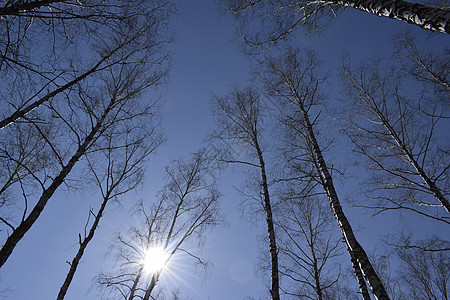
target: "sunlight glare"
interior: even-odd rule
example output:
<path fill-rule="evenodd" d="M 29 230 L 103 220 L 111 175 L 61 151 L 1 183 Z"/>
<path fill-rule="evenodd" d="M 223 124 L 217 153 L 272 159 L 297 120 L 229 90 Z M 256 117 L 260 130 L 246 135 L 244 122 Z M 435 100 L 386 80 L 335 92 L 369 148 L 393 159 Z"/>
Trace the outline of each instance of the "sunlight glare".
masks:
<path fill-rule="evenodd" d="M 167 252 L 161 247 L 150 247 L 146 252 L 146 254 L 144 260 L 144 269 L 146 273 L 151 274 L 157 271 L 161 271 L 165 266 L 167 260 L 169 256 Z"/>

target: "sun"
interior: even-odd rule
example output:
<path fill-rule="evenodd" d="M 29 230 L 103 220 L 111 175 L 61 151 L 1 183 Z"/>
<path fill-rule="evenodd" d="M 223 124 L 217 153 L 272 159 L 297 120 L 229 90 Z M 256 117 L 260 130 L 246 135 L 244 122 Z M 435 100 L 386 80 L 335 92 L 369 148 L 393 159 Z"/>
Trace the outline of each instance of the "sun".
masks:
<path fill-rule="evenodd" d="M 165 251 L 163 247 L 151 247 L 147 249 L 143 263 L 144 263 L 144 269 L 146 273 L 151 274 L 155 273 L 155 272 L 163 270 L 166 264 L 169 257 L 169 254 Z"/>

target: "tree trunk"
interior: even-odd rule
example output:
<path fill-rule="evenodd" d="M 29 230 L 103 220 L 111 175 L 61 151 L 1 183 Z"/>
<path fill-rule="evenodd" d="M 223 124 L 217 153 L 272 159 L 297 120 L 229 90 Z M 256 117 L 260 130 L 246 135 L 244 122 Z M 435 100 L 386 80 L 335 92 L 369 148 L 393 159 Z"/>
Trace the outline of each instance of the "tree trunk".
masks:
<path fill-rule="evenodd" d="M 17 15 L 24 12 L 31 12 L 31 11 L 39 8 L 45 6 L 47 6 L 53 3 L 62 2 L 61 0 L 44 0 L 40 1 L 26 1 L 28 2 L 18 1 L 11 5 L 3 7 L 0 8 L 0 15 L 4 16 L 5 15 Z"/>
<path fill-rule="evenodd" d="M 43 191 L 40 198 L 28 216 L 23 220 L 21 222 L 19 226 L 15 228 L 4 244 L 0 251 L 0 268 L 2 267 L 9 257 L 17 244 L 32 226 L 38 218 L 49 200 L 57 189 L 64 181 L 66 177 L 80 158 L 84 155 L 88 148 L 90 143 L 93 141 L 96 135 L 100 130 L 106 117 L 112 109 L 114 103 L 112 101 L 98 121 L 95 127 L 93 127 L 89 135 L 84 140 L 70 160 L 62 169 L 57 177 L 53 181 L 50 186 Z"/>
<path fill-rule="evenodd" d="M 0 129 L 1 129 L 14 122 L 18 119 L 24 116 L 44 103 L 57 95 L 62 92 L 76 84 L 92 74 L 99 68 L 102 63 L 109 59 L 112 54 L 121 48 L 122 48 L 123 44 L 104 57 L 92 68 L 68 83 L 55 90 L 51 92 L 27 106 L 18 110 L 12 114 L 8 117 L 0 121 Z"/>
<path fill-rule="evenodd" d="M 412 165 L 419 174 L 422 179 L 427 185 L 430 190 L 433 194 L 444 207 L 450 214 L 450 204 L 448 200 L 444 196 L 441 191 L 437 186 L 434 181 L 431 180 L 425 172 L 423 168 L 422 168 L 414 157 L 413 153 L 408 149 L 392 126 L 380 111 L 375 107 L 375 111 L 378 117 L 381 121 L 383 125 L 388 131 L 390 136 L 393 138 L 397 145 L 402 151 L 406 158 Z"/>
<path fill-rule="evenodd" d="M 143 300 L 149 300 L 150 298 L 151 293 L 155 287 L 158 281 L 161 274 L 161 271 L 158 271 L 153 274 L 150 282 L 146 290 L 146 292 L 143 298 Z"/>
<path fill-rule="evenodd" d="M 314 274 L 315 288 L 317 296 L 317 300 L 321 300 L 323 299 L 322 292 L 322 288 L 320 282 L 320 276 L 318 268 L 318 261 L 315 255 L 314 249 L 312 246 L 310 247 L 313 259 L 313 268 Z"/>
<path fill-rule="evenodd" d="M 137 286 L 139 282 L 142 275 L 143 270 L 144 268 L 144 264 L 142 264 L 139 269 L 135 279 L 134 278 L 133 285 L 130 290 L 130 294 L 128 298 L 128 300 L 133 300 L 137 289 Z"/>
<path fill-rule="evenodd" d="M 417 3 L 412 3 L 399 0 L 331 0 L 331 2 L 346 7 L 351 7 L 371 13 L 379 16 L 402 20 L 429 30 L 437 31 L 445 33 L 450 33 L 450 10 L 425 6 Z"/>
<path fill-rule="evenodd" d="M 312 148 L 317 170 L 320 176 L 322 186 L 328 197 L 332 210 L 340 228 L 349 253 L 352 261 L 357 261 L 363 274 L 370 286 L 375 297 L 380 300 L 384 300 L 389 299 L 388 295 L 380 279 L 376 273 L 368 258 L 366 253 L 355 237 L 352 228 L 343 211 L 333 184 L 332 178 L 328 170 L 317 141 L 307 112 L 304 107 L 302 102 L 299 100 L 297 101 L 302 112 L 304 121 Z"/>
<path fill-rule="evenodd" d="M 268 232 L 269 240 L 269 248 L 271 259 L 271 287 L 270 292 L 273 300 L 280 300 L 279 289 L 279 278 L 278 257 L 273 218 L 267 180 L 264 160 L 257 140 L 255 138 L 255 147 L 257 151 L 260 167 L 262 180 L 264 201 L 264 208 L 266 215 L 267 228 Z"/>
<path fill-rule="evenodd" d="M 351 261 L 355 275 L 356 276 L 362 297 L 365 300 L 371 300 L 369 292 L 367 288 L 366 282 L 363 274 L 357 260 L 354 255 L 350 255 Z M 348 245 L 347 248 L 349 252 L 350 250 L 348 249 Z"/>
<path fill-rule="evenodd" d="M 79 263 L 89 243 L 93 238 L 96 230 L 98 227 L 99 222 L 103 214 L 105 208 L 107 204 L 110 199 L 110 195 L 111 189 L 105 196 L 100 208 L 90 229 L 87 237 L 81 242 L 81 236 L 80 239 L 80 244 L 79 249 L 77 253 L 71 262 L 69 271 L 63 284 L 61 287 L 56 300 L 63 300 L 65 296 L 73 278 L 76 271 Z"/>

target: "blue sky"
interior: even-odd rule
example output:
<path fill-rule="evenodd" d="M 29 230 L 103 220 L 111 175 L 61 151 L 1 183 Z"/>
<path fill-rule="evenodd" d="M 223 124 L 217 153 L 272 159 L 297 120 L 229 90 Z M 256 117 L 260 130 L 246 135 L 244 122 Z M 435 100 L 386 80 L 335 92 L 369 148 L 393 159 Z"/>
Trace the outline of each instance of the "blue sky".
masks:
<path fill-rule="evenodd" d="M 172 160 L 189 154 L 202 146 L 208 132 L 214 125 L 210 112 L 210 99 L 212 94 L 224 95 L 234 83 L 244 83 L 249 80 L 250 61 L 233 41 L 234 21 L 229 17 L 219 16 L 214 0 L 185 1 L 181 4 L 183 19 L 178 20 L 175 26 L 174 62 L 169 84 L 161 90 L 165 100 L 163 124 L 168 140 L 150 161 L 147 178 L 141 191 L 129 194 L 125 207 L 110 206 L 94 240 L 88 247 L 87 254 L 79 268 L 66 299 L 97 299 L 96 289 L 92 287 L 92 280 L 96 273 L 108 265 L 104 257 L 107 248 L 111 243 L 113 232 L 118 228 L 132 224 L 134 220 L 129 218 L 128 210 L 139 197 L 148 202 L 162 186 L 163 167 Z M 71 260 L 76 248 L 77 234 L 84 226 L 90 201 L 89 196 L 59 191 L 51 201 L 39 220 L 16 249 L 0 273 L 0 287 L 8 290 L 6 299 L 50 299 L 55 298 L 67 271 L 66 260 Z M 265 233 L 264 224 L 254 225 L 241 218 L 239 207 L 241 200 L 233 186 L 239 186 L 244 176 L 237 169 L 225 171 L 221 184 L 223 212 L 230 225 L 212 232 L 206 241 L 204 254 L 215 266 L 211 275 L 202 281 L 186 267 L 178 275 L 178 280 L 171 278 L 161 280 L 168 285 L 179 285 L 181 292 L 196 300 L 225 300 L 264 295 L 266 288 L 265 284 L 257 273 L 257 260 L 261 245 L 259 236 Z M 373 16 L 369 14 L 348 9 L 319 37 L 310 39 L 297 35 L 290 41 L 297 46 L 316 48 L 330 73 L 340 66 L 343 51 L 347 51 L 355 61 L 391 51 L 391 35 L 407 27 L 417 33 L 421 30 L 402 22 Z M 355 227 L 363 245 L 370 249 L 380 236 L 389 232 L 388 228 L 396 226 L 397 221 L 389 216 L 383 216 L 361 224 L 360 210 L 348 208 L 349 218 Z M 338 184 L 343 195 L 352 191 L 344 184 Z M 336 81 L 330 79 L 330 85 L 338 91 Z M 337 161 L 346 154 L 335 153 Z M 434 230 L 428 226 L 424 231 Z M 55 228 L 54 224 L 65 224 Z M 52 232 L 42 236 L 41 232 Z"/>

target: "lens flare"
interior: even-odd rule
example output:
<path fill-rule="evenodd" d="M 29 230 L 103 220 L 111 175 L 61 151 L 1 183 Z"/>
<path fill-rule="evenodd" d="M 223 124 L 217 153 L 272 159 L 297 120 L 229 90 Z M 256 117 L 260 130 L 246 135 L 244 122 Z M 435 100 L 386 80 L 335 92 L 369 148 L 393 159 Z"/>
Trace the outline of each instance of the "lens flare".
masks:
<path fill-rule="evenodd" d="M 153 274 L 155 272 L 163 270 L 169 257 L 168 253 L 161 247 L 151 247 L 147 249 L 146 254 L 144 260 L 144 268 L 145 272 L 149 274 Z"/>

